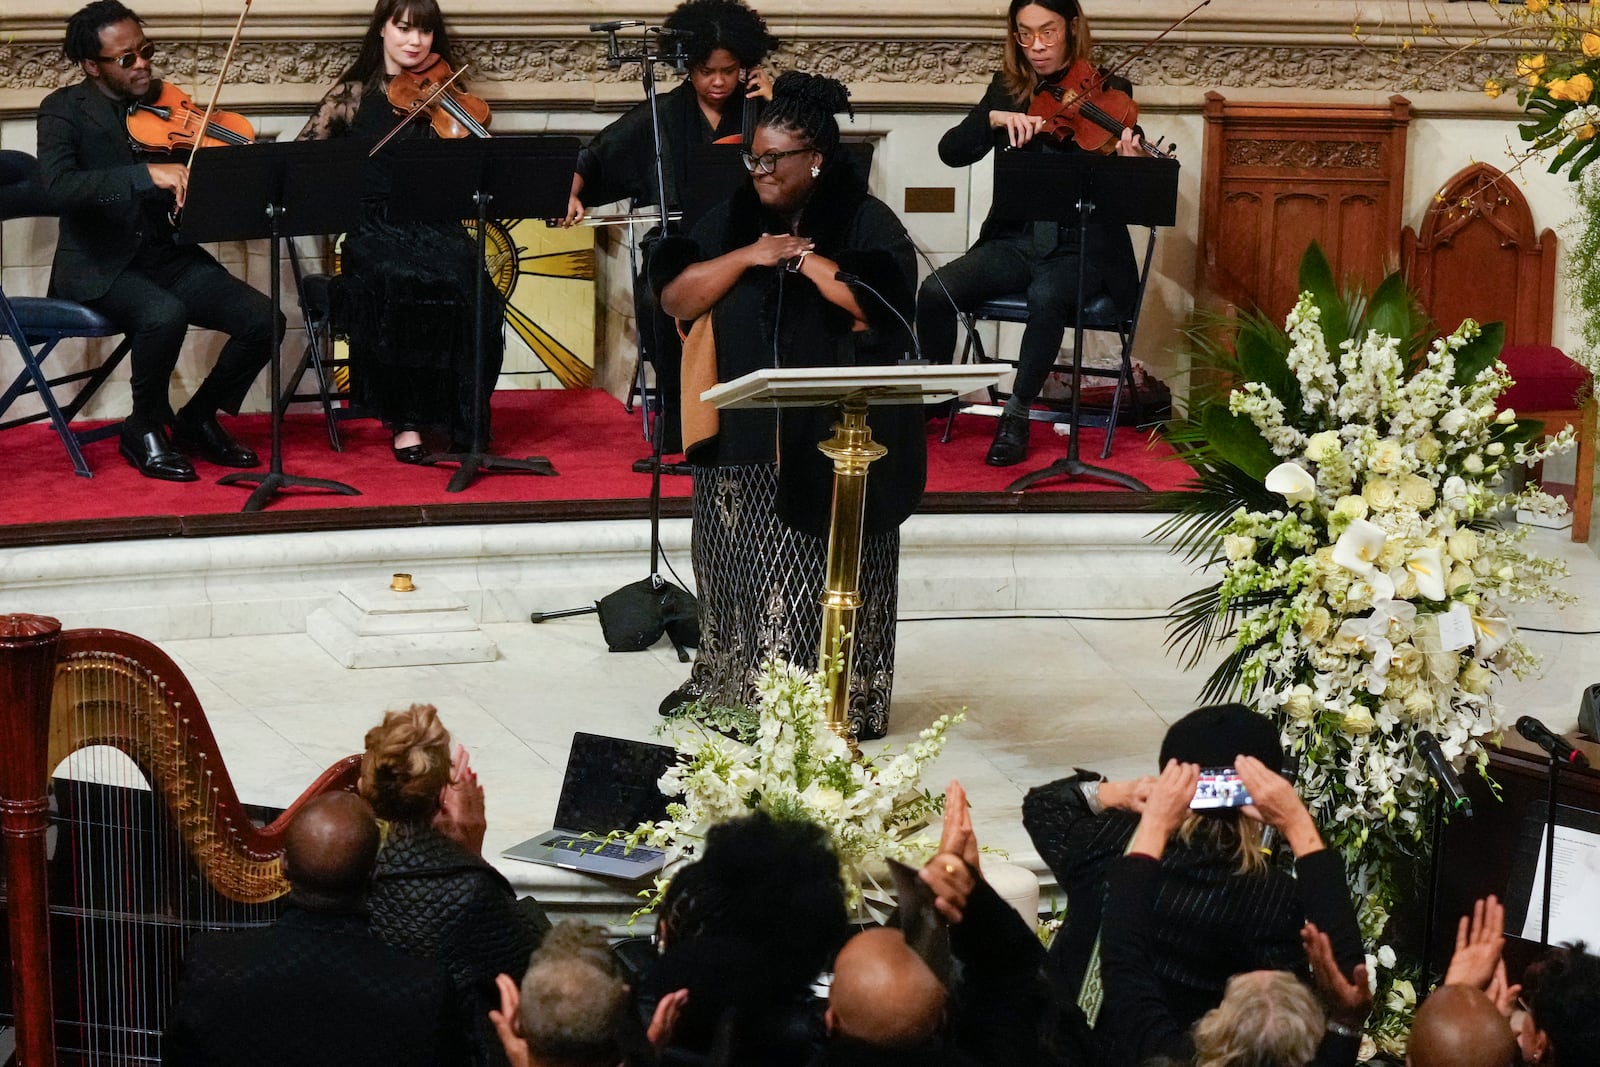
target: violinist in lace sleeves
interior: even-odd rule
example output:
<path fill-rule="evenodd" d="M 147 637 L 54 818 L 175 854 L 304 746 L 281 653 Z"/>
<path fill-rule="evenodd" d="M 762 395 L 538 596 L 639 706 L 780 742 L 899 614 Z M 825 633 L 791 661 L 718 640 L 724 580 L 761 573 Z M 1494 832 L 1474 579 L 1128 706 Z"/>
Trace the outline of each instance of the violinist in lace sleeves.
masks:
<path fill-rule="evenodd" d="M 459 223 L 388 222 L 389 179 L 383 153 L 377 154 L 369 171 L 364 222 L 344 238 L 341 273 L 332 293 L 335 330 L 349 341 L 353 403 L 376 414 L 392 432 L 394 457 L 404 463 L 420 463 L 431 451 L 423 442 L 423 433 L 447 435 L 452 452 L 487 444 L 472 440 L 474 402 L 481 395 L 485 414 L 503 357 L 503 308 L 493 283 L 485 287 L 491 298 L 483 309 L 485 349 L 481 378 L 473 356 L 473 315 L 477 277 L 482 270 L 471 235 Z M 452 59 L 449 33 L 436 0 L 379 0 L 356 60 L 327 93 L 299 135 L 301 141 L 353 136 L 376 140 L 387 134 L 399 118 L 387 97 L 387 84 L 396 74 Z M 397 138 L 434 137 L 425 114 L 402 129 Z"/>

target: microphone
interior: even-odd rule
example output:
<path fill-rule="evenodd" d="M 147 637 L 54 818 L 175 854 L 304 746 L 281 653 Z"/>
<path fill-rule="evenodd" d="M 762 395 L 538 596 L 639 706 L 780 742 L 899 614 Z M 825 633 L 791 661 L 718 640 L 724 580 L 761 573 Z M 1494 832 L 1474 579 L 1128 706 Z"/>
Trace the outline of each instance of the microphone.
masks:
<path fill-rule="evenodd" d="M 877 290 L 858 276 L 843 270 L 835 271 L 835 279 L 851 287 L 864 290 L 876 298 L 883 306 L 889 310 L 908 332 L 916 361 L 920 363 L 926 362 L 923 358 L 915 329 L 903 314 Z"/>
<path fill-rule="evenodd" d="M 1415 734 L 1416 747 L 1435 782 L 1444 795 L 1449 808 L 1469 817 L 1473 815 L 1470 801 L 1456 772 L 1444 755 L 1437 738 L 1431 731 L 1421 730 Z"/>
<path fill-rule="evenodd" d="M 1563 737 L 1553 732 L 1539 720 L 1530 716 L 1523 716 L 1515 723 L 1515 728 L 1522 737 L 1544 749 L 1555 761 L 1579 767 L 1588 767 L 1591 763 L 1584 754 L 1573 746 Z"/>
<path fill-rule="evenodd" d="M 697 31 L 680 29 L 661 26 L 648 31 L 663 37 L 693 37 Z"/>
<path fill-rule="evenodd" d="M 611 33 L 623 29 L 645 25 L 644 19 L 623 19 L 591 24 L 589 28 L 590 32 L 604 32 Z"/>

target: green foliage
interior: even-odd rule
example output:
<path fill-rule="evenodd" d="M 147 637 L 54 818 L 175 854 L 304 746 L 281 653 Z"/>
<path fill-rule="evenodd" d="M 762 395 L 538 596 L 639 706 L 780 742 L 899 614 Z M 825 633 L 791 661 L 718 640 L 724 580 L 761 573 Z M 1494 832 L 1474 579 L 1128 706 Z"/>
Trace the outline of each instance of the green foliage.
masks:
<path fill-rule="evenodd" d="M 1569 297 L 1577 314 L 1582 342 L 1581 350 L 1567 353 L 1588 367 L 1592 373 L 1600 372 L 1600 271 L 1594 267 L 1600 260 L 1600 176 L 1590 175 L 1583 178 L 1575 188 L 1578 212 L 1567 228 L 1569 251 L 1565 270 Z"/>

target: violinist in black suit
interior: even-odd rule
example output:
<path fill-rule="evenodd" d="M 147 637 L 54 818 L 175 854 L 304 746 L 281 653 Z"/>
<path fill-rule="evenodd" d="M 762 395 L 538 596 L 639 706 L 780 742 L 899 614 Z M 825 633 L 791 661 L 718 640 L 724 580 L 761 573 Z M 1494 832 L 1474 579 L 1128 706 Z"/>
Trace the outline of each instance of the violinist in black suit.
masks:
<path fill-rule="evenodd" d="M 1090 223 L 1086 247 L 1080 250 L 1077 226 L 1047 222 L 1007 222 L 991 217 L 984 224 L 978 242 L 964 255 L 941 268 L 923 283 L 917 298 L 916 319 L 922 353 L 933 362 L 951 362 L 956 340 L 956 307 L 968 309 L 981 301 L 1026 292 L 1028 319 L 1020 345 L 1018 372 L 985 462 L 996 467 L 1017 464 L 1026 456 L 1029 436 L 1029 409 L 1044 385 L 1074 313 L 1080 272 L 1085 272 L 1085 298 L 1108 295 L 1121 307 L 1130 309 L 1137 292 L 1138 268 L 1125 225 Z M 1076 61 L 1088 62 L 1091 50 L 1089 25 L 1076 0 L 1010 0 L 1002 70 L 996 73 L 982 100 L 939 141 L 940 160 L 951 167 L 971 166 L 994 150 L 1082 152 L 1073 142 L 1062 142 L 1044 131 L 1045 119 L 1029 112 L 1035 97 L 1062 80 Z M 1119 155 L 1139 155 L 1144 151 L 1134 130 L 1125 129 L 1115 148 Z M 1104 78 L 1105 87 L 1127 92 L 1132 88 L 1124 79 Z"/>
<path fill-rule="evenodd" d="M 151 64 L 157 47 L 147 39 L 140 18 L 117 0 L 96 0 L 70 17 L 62 51 L 85 75 L 81 81 L 51 93 L 40 105 L 37 121 L 38 152 L 43 180 L 60 210 L 60 230 L 51 283 L 51 294 L 83 303 L 107 318 L 130 337 L 132 410 L 122 429 L 121 452 L 142 475 L 169 481 L 197 481 L 189 454 L 222 466 L 248 468 L 260 465 L 256 454 L 235 441 L 216 419 L 219 411 L 237 414 L 255 377 L 272 356 L 272 308 L 268 297 L 233 276 L 202 248 L 175 244 L 171 212 L 184 204 L 189 168 L 165 154 L 149 154 L 131 145 L 125 119 L 130 107 L 161 92 Z M 230 336 L 212 369 L 183 408 L 175 413 L 168 398 L 171 379 L 190 323 Z"/>

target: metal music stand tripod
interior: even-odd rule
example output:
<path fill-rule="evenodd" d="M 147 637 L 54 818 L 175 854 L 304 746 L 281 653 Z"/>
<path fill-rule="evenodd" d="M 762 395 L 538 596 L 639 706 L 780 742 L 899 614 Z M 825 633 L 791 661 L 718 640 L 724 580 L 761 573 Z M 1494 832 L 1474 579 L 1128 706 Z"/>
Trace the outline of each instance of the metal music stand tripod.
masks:
<path fill-rule="evenodd" d="M 1087 255 L 1089 221 L 1143 227 L 1172 226 L 1176 220 L 1179 163 L 1174 159 L 1117 156 L 1089 158 L 1073 153 L 1003 153 L 996 161 L 995 217 L 1014 221 L 1076 223 L 1080 258 Z M 1138 491 L 1150 491 L 1145 483 L 1127 474 L 1080 460 L 1082 370 L 1087 271 L 1079 269 L 1073 330 L 1073 377 L 1069 421 L 1070 432 L 1067 455 L 1044 468 L 1023 475 L 1007 486 L 1007 492 L 1020 493 L 1040 482 L 1057 477 L 1101 479 Z"/>
<path fill-rule="evenodd" d="M 204 149 L 196 153 L 177 240 L 184 243 L 270 239 L 270 300 L 273 313 L 270 368 L 271 408 L 271 456 L 268 472 L 242 471 L 222 476 L 218 485 L 256 484 L 242 510 L 250 513 L 261 509 L 280 491 L 287 488 L 321 489 L 344 495 L 360 495 L 359 489 L 335 480 L 289 475 L 283 469 L 281 362 L 281 240 L 299 235 L 337 233 L 350 229 L 361 221 L 367 146 L 362 142 L 334 140 L 283 143 Z"/>
<path fill-rule="evenodd" d="M 464 491 L 481 472 L 514 471 L 554 476 L 556 472 L 546 457 L 509 458 L 487 452 L 484 384 L 484 315 L 488 300 L 485 255 L 491 206 L 496 218 L 557 218 L 565 213 L 578 147 L 577 138 L 505 136 L 451 140 L 417 139 L 396 142 L 384 149 L 393 167 L 388 213 L 392 222 L 445 222 L 476 218 L 477 278 L 474 305 L 474 389 L 471 440 L 464 451 L 428 455 L 423 464 L 455 463 L 459 465 L 446 487 L 449 493 Z"/>

